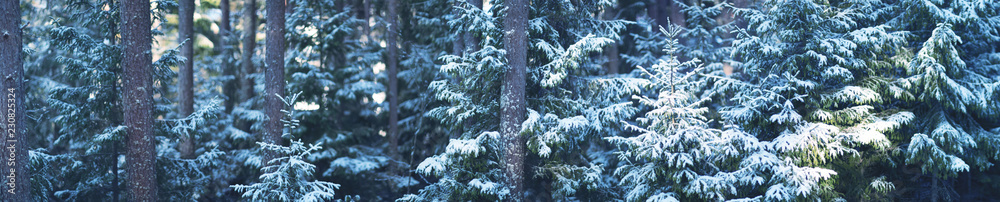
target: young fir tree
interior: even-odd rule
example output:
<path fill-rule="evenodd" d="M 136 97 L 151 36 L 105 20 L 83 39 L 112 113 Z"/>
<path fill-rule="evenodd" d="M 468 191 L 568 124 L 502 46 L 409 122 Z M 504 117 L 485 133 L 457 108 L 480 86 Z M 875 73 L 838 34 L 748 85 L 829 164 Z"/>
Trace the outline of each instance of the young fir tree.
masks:
<path fill-rule="evenodd" d="M 739 127 L 727 124 L 723 130 L 710 127 L 711 120 L 706 118 L 709 108 L 704 106 L 711 100 L 704 86 L 709 84 L 707 78 L 695 75 L 704 74 L 705 68 L 698 59 L 681 63 L 675 54 L 680 47 L 676 39 L 681 29 L 672 25 L 669 30 L 660 29 L 668 39 L 664 43 L 664 58 L 650 68 L 638 67 L 654 97 L 636 95 L 637 102 L 652 108 L 633 123 L 626 123 L 624 127 L 639 133 L 630 137 L 621 136 L 604 138 L 620 147 L 621 151 L 617 152 L 624 165 L 615 170 L 615 174 L 621 177 L 618 185 L 625 190 L 623 197 L 626 201 L 651 201 L 722 200 L 732 199 L 747 200 L 791 200 L 778 189 L 763 189 L 770 187 L 801 187 L 816 186 L 810 181 L 829 176 L 832 171 L 794 166 L 790 161 L 781 159 L 770 149 L 774 145 L 770 142 L 761 142 L 753 135 L 743 132 Z"/>
<path fill-rule="evenodd" d="M 311 144 L 307 146 L 301 141 L 291 140 L 290 146 L 277 145 L 264 142 L 257 142 L 262 147 L 257 151 L 264 153 L 266 149 L 278 154 L 275 158 L 265 163 L 262 169 L 262 173 L 259 177 L 259 182 L 248 185 L 232 185 L 237 192 L 242 192 L 242 198 L 252 201 L 329 201 L 334 199 L 335 190 L 341 185 L 323 181 L 313 180 L 316 166 L 306 161 L 312 153 L 321 149 L 319 145 Z M 283 116 L 278 117 L 283 124 L 283 132 L 282 137 L 292 137 L 291 132 L 299 126 L 299 120 L 295 118 L 296 114 L 292 108 L 296 102 L 298 97 L 302 93 L 297 93 L 288 97 L 278 97 L 284 107 Z"/>
<path fill-rule="evenodd" d="M 996 154 L 1000 149 L 999 131 L 990 127 L 997 127 L 995 120 L 1000 120 L 997 89 L 1000 81 L 997 76 L 997 48 L 994 44 L 1000 43 L 1000 23 L 996 19 L 1000 3 L 990 1 L 968 0 L 943 2 L 939 1 L 910 0 L 898 2 L 899 10 L 898 15 L 907 17 L 891 18 L 892 27 L 910 32 L 911 46 L 916 53 L 905 67 L 905 77 L 898 81 L 905 88 L 912 101 L 906 104 L 917 113 L 914 132 L 905 145 L 905 159 L 907 164 L 919 167 L 922 175 L 927 176 L 917 179 L 922 184 L 930 184 L 926 191 L 906 193 L 906 197 L 927 198 L 934 200 L 974 200 L 970 198 L 959 198 L 955 194 L 971 197 L 977 189 L 971 186 L 973 177 L 969 176 L 957 183 L 953 180 L 961 173 L 968 174 L 977 171 L 988 171 L 1000 157 Z M 955 189 L 959 186 L 966 187 L 962 192 Z"/>

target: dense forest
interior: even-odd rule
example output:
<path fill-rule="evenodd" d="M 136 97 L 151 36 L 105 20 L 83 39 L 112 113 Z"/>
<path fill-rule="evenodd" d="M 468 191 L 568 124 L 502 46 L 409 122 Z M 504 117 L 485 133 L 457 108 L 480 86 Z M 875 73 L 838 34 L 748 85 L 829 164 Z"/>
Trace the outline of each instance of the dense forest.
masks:
<path fill-rule="evenodd" d="M 1000 199 L 1000 136 L 1000 1 L 986 0 L 2 0 L 0 4 L 0 85 L 4 98 L 2 185 L 2 201 L 742 201 L 991 201 Z"/>

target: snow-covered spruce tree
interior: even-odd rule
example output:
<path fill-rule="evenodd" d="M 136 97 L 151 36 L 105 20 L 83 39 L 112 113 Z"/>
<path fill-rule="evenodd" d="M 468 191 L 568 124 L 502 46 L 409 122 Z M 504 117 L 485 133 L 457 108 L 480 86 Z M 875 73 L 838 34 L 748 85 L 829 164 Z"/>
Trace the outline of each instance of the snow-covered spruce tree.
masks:
<path fill-rule="evenodd" d="M 209 135 L 221 131 L 221 127 L 213 124 L 219 121 L 218 115 L 222 113 L 222 101 L 218 99 L 213 99 L 199 104 L 197 110 L 185 118 L 159 120 L 157 132 L 164 135 L 156 137 L 159 141 L 157 147 L 157 164 L 158 182 L 163 182 L 158 187 L 158 198 L 167 199 L 173 201 L 183 201 L 198 200 L 213 194 L 212 191 L 222 191 L 213 188 L 209 185 L 226 179 L 224 175 L 220 175 L 225 162 L 225 152 L 219 149 L 217 138 Z M 175 146 L 180 136 L 190 136 L 198 140 L 194 159 L 182 159 Z"/>
<path fill-rule="evenodd" d="M 321 149 L 320 145 L 310 144 L 306 146 L 302 141 L 292 140 L 289 147 L 262 142 L 258 142 L 259 148 L 258 153 L 263 153 L 263 149 L 276 152 L 278 156 L 263 166 L 258 182 L 247 185 L 235 185 L 231 186 L 238 192 L 242 192 L 242 198 L 252 201 L 329 201 L 334 199 L 335 190 L 339 188 L 340 184 L 316 180 L 314 176 L 316 166 L 306 161 L 312 153 Z M 286 109 L 281 111 L 285 114 L 281 120 L 284 126 L 282 138 L 293 138 L 294 129 L 298 128 L 300 122 L 296 117 L 293 107 L 301 92 L 283 98 L 279 97 Z"/>
<path fill-rule="evenodd" d="M 691 77 L 704 70 L 698 59 L 680 63 L 677 56 L 673 55 L 679 47 L 676 38 L 680 31 L 679 27 L 671 25 L 669 31 L 660 28 L 667 38 L 664 49 L 666 60 L 661 60 L 649 68 L 640 66 L 636 68 L 644 73 L 657 97 L 636 96 L 640 104 L 654 108 L 636 121 L 642 127 L 625 122 L 625 127 L 639 132 L 639 136 L 629 137 L 613 136 L 604 139 L 621 146 L 622 151 L 618 152 L 619 157 L 626 163 L 614 172 L 621 177 L 620 185 L 626 190 L 625 199 L 629 201 L 658 200 L 676 200 L 689 195 L 691 199 L 714 200 L 723 200 L 728 193 L 735 192 L 734 182 L 729 182 L 721 178 L 711 176 L 710 172 L 718 172 L 714 170 L 706 171 L 705 167 L 719 169 L 706 158 L 714 153 L 709 142 L 717 141 L 719 130 L 710 128 L 704 116 L 708 108 L 700 106 L 707 100 L 698 99 L 697 90 L 706 83 Z M 698 67 L 685 74 L 679 72 L 684 67 Z M 691 185 L 684 184 L 691 181 Z"/>
<path fill-rule="evenodd" d="M 615 174 L 621 177 L 618 185 L 626 191 L 623 197 L 626 201 L 671 201 L 745 199 L 752 200 L 762 200 L 763 187 L 774 186 L 797 186 L 808 185 L 810 178 L 817 175 L 829 175 L 829 171 L 812 170 L 792 165 L 769 151 L 770 143 L 764 142 L 732 125 L 727 125 L 724 130 L 710 127 L 706 114 L 709 110 L 705 103 L 710 101 L 703 86 L 708 84 L 708 78 L 695 76 L 705 72 L 705 67 L 696 59 L 681 63 L 675 54 L 680 46 L 675 38 L 682 29 L 672 25 L 669 30 L 660 29 L 669 39 L 665 40 L 664 59 L 650 67 L 637 67 L 643 74 L 642 79 L 651 84 L 647 87 L 657 97 L 635 96 L 640 104 L 653 108 L 634 122 L 625 122 L 624 127 L 638 132 L 638 135 L 629 137 L 620 136 L 604 138 L 619 146 L 618 156 L 625 164 L 615 170 Z M 787 194 L 769 193 L 772 197 L 767 200 L 781 200 Z"/>
<path fill-rule="evenodd" d="M 995 94 L 989 94 L 985 88 L 996 87 L 996 79 L 983 74 L 982 69 L 967 66 L 960 56 L 956 46 L 963 40 L 951 30 L 951 25 L 942 23 L 933 32 L 907 68 L 907 73 L 912 75 L 900 81 L 914 94 L 916 100 L 923 102 L 915 107 L 920 113 L 917 131 L 911 138 L 906 153 L 906 163 L 920 166 L 922 173 L 931 175 L 931 198 L 956 199 L 949 193 L 953 185 L 946 184 L 940 185 L 944 179 L 956 177 L 960 172 L 970 172 L 970 164 L 981 170 L 991 167 L 1000 157 L 997 153 L 1000 149 L 1000 134 L 983 127 L 977 118 L 983 118 L 997 120 Z"/>
<path fill-rule="evenodd" d="M 911 97 L 905 105 L 917 114 L 913 134 L 905 140 L 905 159 L 907 164 L 920 168 L 920 172 L 905 172 L 905 179 L 915 179 L 914 183 L 908 183 L 920 190 L 902 194 L 907 198 L 923 198 L 953 200 L 974 200 L 966 197 L 981 189 L 970 187 L 974 183 L 987 183 L 972 174 L 997 175 L 988 171 L 1000 158 L 1000 130 L 992 129 L 1000 119 L 1000 87 L 998 47 L 994 44 L 1000 43 L 1000 2 L 975 0 L 940 1 L 918 0 L 898 1 L 896 15 L 901 17 L 891 18 L 889 22 L 892 27 L 909 33 L 909 47 L 915 53 L 905 66 L 905 77 L 898 82 L 906 88 Z M 954 179 L 961 176 L 966 177 L 957 183 Z M 955 187 L 967 187 L 960 191 Z"/>
<path fill-rule="evenodd" d="M 636 110 L 624 99 L 638 92 L 644 83 L 638 79 L 596 77 L 603 69 L 591 53 L 600 52 L 604 46 L 619 38 L 618 33 L 627 22 L 618 20 L 601 20 L 593 16 L 600 9 L 614 6 L 613 2 L 590 2 L 582 4 L 541 1 L 532 3 L 528 32 L 529 42 L 527 92 L 528 113 L 520 134 L 526 136 L 529 159 L 538 158 L 537 162 L 526 164 L 527 178 L 542 183 L 528 183 L 526 200 L 552 197 L 565 200 L 577 198 L 609 199 L 618 194 L 610 185 L 616 181 L 606 167 L 617 165 L 615 158 L 601 138 L 618 134 L 620 121 L 629 119 Z M 501 21 L 504 14 L 501 2 L 493 1 L 486 10 L 460 2 L 458 16 L 450 21 L 453 30 L 469 30 L 481 38 L 482 49 L 463 55 L 450 55 L 442 57 L 446 64 L 440 68 L 449 78 L 431 82 L 437 98 L 450 104 L 435 108 L 427 113 L 443 124 L 462 128 L 460 137 L 452 139 L 444 153 L 425 159 L 417 168 L 417 173 L 438 177 L 438 181 L 422 189 L 419 194 L 406 196 L 402 200 L 433 200 L 503 199 L 510 194 L 502 182 L 499 137 L 499 100 L 500 84 L 492 79 L 504 76 L 505 52 L 497 47 L 502 47 Z M 584 155 L 578 151 L 589 151 Z"/>
<path fill-rule="evenodd" d="M 890 79 L 898 76 L 898 71 L 905 62 L 903 33 L 893 32 L 883 23 L 889 16 L 891 7 L 880 2 L 868 1 L 853 1 L 835 2 L 804 0 L 786 1 L 763 1 L 763 10 L 738 9 L 737 13 L 749 21 L 748 29 L 739 31 L 738 39 L 733 42 L 733 59 L 742 62 L 742 72 L 732 77 L 716 77 L 713 90 L 717 93 L 733 93 L 732 104 L 720 110 L 724 119 L 739 124 L 762 140 L 770 142 L 770 148 L 778 157 L 806 170 L 817 171 L 803 184 L 770 185 L 765 198 L 786 200 L 807 199 L 831 200 L 843 197 L 857 200 L 884 197 L 893 186 L 886 186 L 881 173 L 865 173 L 867 167 L 884 168 L 898 166 L 888 159 L 888 154 L 895 144 L 889 139 L 901 126 L 910 122 L 915 114 L 892 106 L 893 99 L 907 99 L 905 90 Z M 829 180 L 832 174 L 839 174 L 836 184 Z M 790 176 L 777 172 L 775 178 Z"/>

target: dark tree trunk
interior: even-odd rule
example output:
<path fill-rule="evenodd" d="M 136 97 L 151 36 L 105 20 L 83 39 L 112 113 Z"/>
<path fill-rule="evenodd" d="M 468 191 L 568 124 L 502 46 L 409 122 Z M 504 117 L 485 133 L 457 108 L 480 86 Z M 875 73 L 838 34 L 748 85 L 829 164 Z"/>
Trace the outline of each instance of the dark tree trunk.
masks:
<path fill-rule="evenodd" d="M 249 76 L 256 72 L 256 68 L 253 62 L 253 58 L 256 46 L 256 38 L 258 23 L 258 18 L 256 12 L 257 7 L 256 0 L 245 0 L 244 4 L 244 16 L 246 17 L 243 29 L 244 32 L 243 41 L 242 63 L 241 82 L 242 91 L 238 103 L 242 103 L 254 97 L 255 95 L 255 81 Z M 235 125 L 240 129 L 249 133 L 252 125 L 246 121 L 240 121 Z"/>
<path fill-rule="evenodd" d="M 463 37 L 465 42 L 464 47 L 465 51 L 470 52 L 478 51 L 480 49 L 479 44 L 479 39 L 474 36 L 472 32 L 466 32 Z M 481 0 L 467 0 L 468 2 L 469 3 L 478 8 L 482 9 L 483 5 L 483 1 Z"/>
<path fill-rule="evenodd" d="M 687 27 L 685 26 L 686 22 L 686 19 L 685 14 L 681 11 L 682 7 L 675 2 L 671 1 L 673 0 L 667 0 L 669 1 L 664 1 L 667 3 L 670 13 L 667 17 L 668 17 L 670 22 L 674 24 L 683 27 Z"/>
<path fill-rule="evenodd" d="M 452 44 L 452 54 L 455 55 L 461 56 L 467 50 L 465 46 L 468 34 L 462 34 L 464 35 L 460 35 L 455 39 Z"/>
<path fill-rule="evenodd" d="M 620 61 L 618 42 L 617 39 L 615 42 L 605 48 L 605 52 L 608 58 L 608 61 L 605 67 L 606 74 L 618 74 L 619 71 Z M 617 13 L 618 9 L 613 7 L 605 11 L 603 16 L 605 20 L 615 20 Z"/>
<path fill-rule="evenodd" d="M 388 23 L 388 33 L 386 33 L 387 48 L 386 63 L 387 69 L 388 91 L 387 96 L 389 103 L 388 137 L 389 141 L 389 155 L 394 157 L 398 156 L 398 115 L 399 111 L 398 106 L 398 80 L 397 76 L 398 68 L 397 60 L 398 54 L 398 50 L 397 41 L 399 25 L 398 21 L 397 0 L 388 0 L 387 5 L 387 11 L 385 19 Z"/>
<path fill-rule="evenodd" d="M 514 200 L 522 200 L 524 189 L 524 167 L 525 141 L 519 134 L 524 117 L 526 104 L 525 99 L 527 48 L 527 32 L 526 28 L 528 21 L 529 9 L 528 0 L 508 0 L 504 2 L 507 9 L 507 16 L 504 22 L 504 47 L 507 52 L 508 68 L 502 85 L 501 100 L 501 134 L 504 140 L 504 172 L 506 176 L 506 183 L 509 187 L 511 193 L 510 197 Z"/>
<path fill-rule="evenodd" d="M 151 31 L 150 0 L 131 0 L 129 1 L 122 1 L 120 10 L 122 18 L 121 30 L 123 53 L 123 59 L 122 64 L 124 69 L 123 84 L 123 104 L 125 109 L 124 118 L 127 129 L 127 153 L 128 193 L 129 201 L 155 201 L 157 197 L 157 189 L 155 167 L 155 150 L 152 112 L 153 104 L 151 41 Z"/>
<path fill-rule="evenodd" d="M 224 85 L 223 92 L 226 97 L 225 106 L 225 113 L 230 115 L 236 103 L 236 95 L 237 83 L 235 66 L 230 63 L 231 51 L 230 41 L 231 27 L 230 17 L 231 15 L 230 0 L 221 0 L 220 4 L 221 16 L 222 16 L 219 23 L 220 28 L 219 33 L 222 43 L 220 55 L 220 65 L 224 76 L 231 76 L 235 79 L 227 81 Z"/>
<path fill-rule="evenodd" d="M 193 16 L 195 8 L 194 0 L 180 0 L 179 5 L 179 37 L 178 41 L 184 42 L 181 48 L 181 55 L 187 59 L 179 68 L 178 85 L 178 112 L 181 118 L 186 117 L 193 112 L 193 54 L 193 46 L 194 42 L 193 31 Z M 194 157 L 194 142 L 192 137 L 188 136 L 182 136 L 178 145 L 178 150 L 182 159 L 190 159 Z"/>
<path fill-rule="evenodd" d="M 660 13 L 661 13 L 659 8 L 658 7 L 659 4 L 658 1 L 670 1 L 668 0 L 653 0 L 646 2 L 646 6 L 648 17 L 652 20 L 653 24 L 649 26 L 652 26 L 652 30 L 658 30 L 657 26 L 660 20 L 659 21 Z"/>
<path fill-rule="evenodd" d="M 369 21 L 371 17 L 371 8 L 372 0 L 362 0 L 362 4 L 361 9 L 364 9 L 360 13 L 363 18 L 362 19 L 363 21 L 362 26 L 366 37 L 364 39 L 368 40 L 370 44 L 373 41 L 371 32 L 371 26 L 369 23 Z"/>
<path fill-rule="evenodd" d="M 15 0 L 0 1 L 0 31 L 2 35 L 0 39 L 0 62 L 0 75 L 5 75 L 2 84 L 5 100 L 4 104 L 0 104 L 0 109 L 6 118 L 3 124 L 5 140 L 3 152 L 4 160 L 0 170 L 4 177 L 3 201 L 30 201 L 31 192 L 30 175 L 27 171 L 28 157 L 27 138 L 23 131 L 25 130 L 25 114 L 24 97 L 26 93 L 23 86 L 24 74 L 22 52 L 22 38 L 20 1 Z"/>
<path fill-rule="evenodd" d="M 467 32 L 463 36 L 465 43 L 464 47 L 467 53 L 475 52 L 481 49 L 480 44 L 480 39 L 476 37 L 473 33 Z M 473 126 L 473 123 L 477 122 L 476 117 L 469 117 L 471 118 L 463 122 L 463 127 L 459 130 L 456 131 L 459 135 Z M 478 8 L 481 9 L 483 8 L 483 0 L 468 0 L 469 3 Z"/>
<path fill-rule="evenodd" d="M 283 126 L 280 120 L 283 114 L 281 111 L 284 107 L 284 103 L 278 98 L 284 96 L 285 81 L 284 74 L 284 62 L 286 45 L 284 36 L 285 30 L 285 5 L 283 0 L 266 0 L 267 23 L 266 40 L 265 96 L 265 114 L 270 118 L 265 122 L 263 142 L 277 145 L 281 145 L 281 138 Z M 273 151 L 266 151 L 264 160 L 267 162 L 277 157 L 277 153 Z"/>

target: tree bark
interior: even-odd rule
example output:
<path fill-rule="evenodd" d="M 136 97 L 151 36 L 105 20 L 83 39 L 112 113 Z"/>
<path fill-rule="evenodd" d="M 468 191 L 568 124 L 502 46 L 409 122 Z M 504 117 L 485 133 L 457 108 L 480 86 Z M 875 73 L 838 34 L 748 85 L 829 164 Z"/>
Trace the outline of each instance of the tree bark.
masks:
<path fill-rule="evenodd" d="M 525 0 L 508 0 L 504 2 L 507 9 L 507 14 L 504 24 L 504 45 L 507 52 L 508 68 L 502 85 L 501 98 L 501 134 L 504 140 L 504 156 L 506 181 L 511 193 L 511 200 L 518 201 L 523 199 L 524 188 L 523 184 L 524 176 L 524 167 L 525 141 L 519 134 L 524 117 L 526 104 L 525 99 L 527 48 L 527 33 L 526 29 L 529 12 L 529 2 Z"/>
<path fill-rule="evenodd" d="M 397 76 L 398 68 L 397 60 L 398 52 L 397 40 L 399 25 L 398 21 L 397 0 L 388 0 L 387 5 L 387 11 L 385 19 L 388 23 L 388 33 L 386 34 L 387 48 L 386 64 L 387 70 L 388 89 L 387 96 L 389 103 L 389 115 L 388 128 L 389 150 L 390 156 L 398 157 L 398 115 L 399 111 L 398 106 L 398 80 Z"/>
<path fill-rule="evenodd" d="M 180 0 L 179 5 L 179 37 L 178 41 L 184 42 L 180 49 L 181 55 L 187 59 L 179 68 L 178 85 L 179 90 L 178 97 L 178 112 L 181 118 L 189 116 L 193 111 L 193 53 L 193 46 L 194 42 L 193 31 L 193 16 L 195 8 L 194 0 Z M 181 137 L 178 146 L 178 150 L 182 159 L 190 159 L 194 157 L 194 143 L 193 138 L 189 135 Z"/>
<path fill-rule="evenodd" d="M 285 83 L 284 72 L 285 49 L 286 47 L 284 35 L 285 31 L 285 5 L 283 0 L 266 0 L 267 24 L 266 41 L 265 96 L 265 114 L 269 117 L 264 126 L 265 130 L 263 142 L 277 145 L 281 145 L 281 138 L 283 125 L 280 121 L 283 115 L 281 111 L 285 105 L 279 98 L 284 96 Z M 277 158 L 277 153 L 273 151 L 265 151 L 265 163 Z"/>
<path fill-rule="evenodd" d="M 124 70 L 123 81 L 123 103 L 125 110 L 124 116 L 127 129 L 127 153 L 128 193 L 129 201 L 155 201 L 157 197 L 157 189 L 155 167 L 155 152 L 152 110 L 153 104 L 151 41 L 151 17 L 149 0 L 132 0 L 121 2 L 121 39 L 123 47 L 123 59 L 122 63 Z"/>
<path fill-rule="evenodd" d="M 230 0 L 221 0 L 220 2 L 221 18 L 219 24 L 220 29 L 219 34 L 222 40 L 222 45 L 220 55 L 220 65 L 224 76 L 231 76 L 235 79 L 227 81 L 224 85 L 223 92 L 226 97 L 225 106 L 225 113 L 230 115 L 236 103 L 236 88 L 237 90 L 236 70 L 234 66 L 230 64 L 231 50 L 230 42 L 231 26 L 230 17 L 231 15 Z"/>
<path fill-rule="evenodd" d="M 24 97 L 26 93 L 23 86 L 24 76 L 22 49 L 21 12 L 19 0 L 9 0 L 0 2 L 0 39 L 0 62 L 0 74 L 5 75 L 2 83 L 5 94 L 5 103 L 0 105 L 0 111 L 4 112 L 6 118 L 3 124 L 5 140 L 3 152 L 4 159 L 0 171 L 5 176 L 3 184 L 3 201 L 30 201 L 31 192 L 30 175 L 27 171 L 28 159 L 27 137 L 24 133 L 25 127 L 25 114 Z"/>
<path fill-rule="evenodd" d="M 238 103 L 243 103 L 255 96 L 255 81 L 249 76 L 256 72 L 256 68 L 253 63 L 253 58 L 256 46 L 256 38 L 258 22 L 258 18 L 256 12 L 257 7 L 256 0 L 244 0 L 244 13 L 246 20 L 243 24 L 244 36 L 243 40 L 242 65 L 241 79 L 242 94 L 239 98 Z M 249 133 L 252 125 L 246 121 L 241 121 L 236 124 L 238 128 Z"/>

